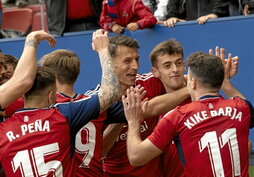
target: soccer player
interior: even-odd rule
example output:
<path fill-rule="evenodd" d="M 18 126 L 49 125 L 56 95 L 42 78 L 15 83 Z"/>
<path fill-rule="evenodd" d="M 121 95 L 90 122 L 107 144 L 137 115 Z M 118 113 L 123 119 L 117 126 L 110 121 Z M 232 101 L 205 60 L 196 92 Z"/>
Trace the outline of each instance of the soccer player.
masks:
<path fill-rule="evenodd" d="M 75 139 L 74 167 L 75 172 L 75 176 L 90 176 L 97 177 L 103 176 L 102 163 L 101 157 L 102 151 L 102 142 L 104 125 L 104 121 L 107 120 L 111 123 L 114 122 L 114 115 L 111 114 L 111 108 L 103 112 L 94 120 L 92 120 L 81 128 L 77 133 Z M 43 56 L 40 62 L 42 65 L 51 68 L 55 72 L 56 78 L 57 87 L 56 102 L 59 103 L 74 101 L 89 97 L 88 95 L 82 94 L 77 94 L 74 89 L 75 82 L 78 77 L 80 70 L 80 60 L 77 55 L 73 52 L 69 50 L 56 50 L 48 54 Z M 125 117 L 122 121 L 126 122 Z M 93 92 L 94 93 L 98 92 L 98 90 Z M 123 112 L 119 113 L 123 115 Z"/>
<path fill-rule="evenodd" d="M 153 129 L 158 123 L 158 116 L 163 113 L 164 113 L 173 108 L 189 97 L 187 89 L 182 87 L 186 86 L 185 85 L 184 76 L 185 67 L 183 61 L 182 47 L 178 45 L 173 47 L 171 43 L 171 50 L 165 47 L 164 48 L 162 53 L 160 49 L 156 54 L 156 58 L 159 53 L 161 55 L 165 53 L 166 54 L 174 56 L 168 62 L 168 66 L 171 62 L 173 66 L 178 66 L 171 71 L 167 68 L 169 72 L 172 72 L 172 77 L 168 76 L 164 78 L 166 82 L 172 83 L 172 85 L 168 84 L 173 88 L 170 90 L 158 79 L 161 79 L 160 74 L 153 72 L 156 74 L 149 73 L 140 75 L 139 73 L 136 77 L 136 80 L 132 79 L 132 82 L 127 83 L 125 79 L 124 74 L 128 75 L 129 72 L 123 70 L 125 65 L 127 66 L 129 60 L 136 57 L 131 57 L 131 54 L 138 57 L 138 51 L 128 47 L 120 45 L 119 49 L 116 50 L 116 54 L 119 58 L 116 60 L 119 71 L 123 76 L 120 84 L 129 86 L 122 90 L 125 90 L 132 85 L 140 85 L 144 87 L 147 92 L 146 97 L 150 99 L 156 96 L 164 94 L 166 89 L 169 95 L 164 95 L 155 103 L 148 102 L 149 111 L 155 111 L 145 116 L 149 117 L 152 115 L 155 117 L 142 121 L 140 128 L 141 133 L 143 140 L 147 137 L 152 133 Z M 131 176 L 161 176 L 160 158 L 155 159 L 147 164 L 141 167 L 134 167 L 130 164 L 127 156 L 126 143 L 127 134 L 128 126 L 124 126 L 114 145 L 108 153 L 104 162 L 104 167 L 105 175 L 110 177 L 115 176 L 120 176 L 124 177 Z M 159 113 L 155 107 L 156 106 L 161 105 L 159 104 L 171 105 L 171 107 L 165 107 L 165 109 Z M 113 44 L 122 41 L 120 37 L 116 37 L 111 40 Z M 133 65 L 135 69 L 132 73 L 137 73 L 138 63 L 131 65 Z M 174 99 L 172 95 L 179 97 Z M 173 100 L 174 104 L 168 102 Z M 173 55 L 176 54 L 176 57 Z"/>
<path fill-rule="evenodd" d="M 95 120 L 93 120 L 80 129 L 76 136 L 74 160 L 75 162 L 75 176 L 96 176 L 101 177 L 103 174 L 101 155 L 104 147 L 102 149 L 102 134 L 104 127 L 104 123 L 107 124 L 125 120 L 122 104 L 120 106 L 118 102 L 104 112 Z M 87 97 L 87 95 L 77 94 L 74 89 L 74 84 L 79 74 L 80 62 L 77 55 L 71 51 L 65 50 L 58 50 L 46 55 L 41 60 L 41 64 L 54 70 L 57 78 L 57 102 L 66 102 L 78 100 Z M 138 43 L 136 40 L 126 37 L 120 36 L 110 38 L 110 53 L 113 58 L 113 63 L 116 69 L 116 74 L 120 81 L 121 93 L 125 94 L 127 88 L 135 84 L 135 78 L 133 81 L 129 81 L 125 78 L 130 73 L 135 77 L 137 70 L 135 64 L 137 64 L 137 55 L 132 55 L 137 51 Z M 129 48 L 133 50 L 129 51 L 119 50 L 119 48 L 124 49 Z M 108 145 L 108 140 L 103 140 L 103 144 Z M 86 94 L 90 94 L 96 92 L 95 90 Z M 126 76 L 122 73 L 128 74 Z M 133 79 L 133 76 L 129 77 Z"/>
<path fill-rule="evenodd" d="M 139 94 L 133 88 L 127 92 L 127 98 L 123 97 L 124 107 L 129 128 L 127 142 L 128 156 L 132 165 L 137 166 L 143 165 L 163 152 L 170 144 L 173 139 L 179 139 L 181 150 L 180 155 L 185 168 L 185 176 L 192 176 L 248 176 L 248 140 L 249 128 L 252 127 L 254 122 L 252 113 L 253 107 L 248 101 L 244 100 L 242 95 L 230 82 L 228 78 L 229 75 L 228 66 L 231 62 L 227 62 L 225 66 L 225 74 L 222 61 L 219 57 L 199 52 L 191 55 L 187 60 L 188 69 L 187 86 L 193 102 L 176 108 L 172 111 L 168 112 L 158 124 L 151 135 L 142 142 L 139 131 L 140 120 L 143 116 L 143 112 L 141 109 Z M 224 99 L 219 94 L 219 89 L 223 86 L 230 94 L 236 96 L 232 99 Z"/>
<path fill-rule="evenodd" d="M 4 84 L 0 86 L 0 108 L 5 108 L 6 106 L 20 97 L 26 92 L 29 90 L 32 85 L 36 72 L 36 61 L 37 63 L 36 57 L 37 45 L 40 41 L 45 40 L 49 42 L 50 46 L 54 47 L 56 43 L 55 39 L 50 35 L 47 33 L 43 31 L 34 31 L 36 32 L 32 32 L 26 37 L 24 49 L 22 55 L 15 71 L 12 78 L 7 82 Z M 4 62 L 3 57 L 0 57 L 0 70 L 3 70 L 4 65 L 3 64 Z"/>
<path fill-rule="evenodd" d="M 108 45 L 109 45 L 107 33 L 102 30 L 97 30 L 93 35 L 93 49 L 99 53 L 102 70 L 102 75 L 101 86 L 97 94 L 92 95 L 74 102 L 60 104 L 50 105 L 55 102 L 56 88 L 56 83 L 55 74 L 49 68 L 45 67 L 38 68 L 36 79 L 33 86 L 25 95 L 25 108 L 15 113 L 12 117 L 1 124 L 1 134 L 3 138 L 0 142 L 1 151 L 0 156 L 0 162 L 7 176 L 66 176 L 73 176 L 73 163 L 72 159 L 74 151 L 75 136 L 82 127 L 91 120 L 98 117 L 98 115 L 104 111 L 113 103 L 120 98 L 119 83 L 114 71 L 111 58 L 108 51 Z"/>

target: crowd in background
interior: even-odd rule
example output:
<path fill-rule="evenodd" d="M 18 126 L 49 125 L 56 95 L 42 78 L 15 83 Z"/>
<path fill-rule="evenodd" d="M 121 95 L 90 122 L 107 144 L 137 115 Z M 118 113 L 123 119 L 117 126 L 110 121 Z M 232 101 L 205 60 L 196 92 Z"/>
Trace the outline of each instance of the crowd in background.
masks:
<path fill-rule="evenodd" d="M 79 0 L 63 0 L 59 1 L 51 0 L 45 0 L 47 15 L 48 27 L 48 31 L 52 34 L 60 35 L 65 32 L 73 32 L 78 31 L 93 30 L 101 28 L 117 33 L 122 33 L 126 29 L 133 31 L 150 27 L 156 24 L 162 24 L 169 27 L 174 27 L 177 22 L 182 22 L 190 20 L 197 20 L 199 24 L 204 24 L 207 20 L 220 17 L 243 15 L 248 15 L 254 13 L 254 0 L 171 0 L 95 0 L 87 0 L 83 1 Z M 3 7 L 0 6 L 0 21 L 2 21 L 2 8 L 6 8 L 10 6 L 17 6 L 21 8 L 34 3 L 44 3 L 44 1 L 34 0 L 2 0 Z"/>

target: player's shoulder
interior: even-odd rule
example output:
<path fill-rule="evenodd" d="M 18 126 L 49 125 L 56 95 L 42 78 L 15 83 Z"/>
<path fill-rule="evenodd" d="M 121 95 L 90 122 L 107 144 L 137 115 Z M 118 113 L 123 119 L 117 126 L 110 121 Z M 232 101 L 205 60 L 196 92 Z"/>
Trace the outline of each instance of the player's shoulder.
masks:
<path fill-rule="evenodd" d="M 152 72 L 148 72 L 150 73 L 138 74 L 136 76 L 136 81 L 144 81 L 155 78 L 154 74 Z"/>
<path fill-rule="evenodd" d="M 90 89 L 85 92 L 84 95 L 89 96 L 93 95 L 98 93 L 101 86 L 101 84 L 99 84 L 94 88 Z"/>

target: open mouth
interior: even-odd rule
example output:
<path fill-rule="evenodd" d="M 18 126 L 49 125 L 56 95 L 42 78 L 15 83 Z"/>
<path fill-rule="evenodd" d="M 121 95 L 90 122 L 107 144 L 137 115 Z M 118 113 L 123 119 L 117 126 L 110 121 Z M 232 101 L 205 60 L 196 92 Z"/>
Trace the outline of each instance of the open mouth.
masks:
<path fill-rule="evenodd" d="M 136 77 L 136 74 L 127 74 L 128 77 Z"/>

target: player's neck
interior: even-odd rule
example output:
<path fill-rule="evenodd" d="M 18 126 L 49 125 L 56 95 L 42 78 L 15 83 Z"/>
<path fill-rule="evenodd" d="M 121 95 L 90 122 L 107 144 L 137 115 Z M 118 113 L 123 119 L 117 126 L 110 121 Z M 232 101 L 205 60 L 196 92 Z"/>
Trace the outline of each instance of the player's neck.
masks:
<path fill-rule="evenodd" d="M 64 94 L 70 97 L 74 97 L 76 92 L 75 91 L 73 87 L 75 86 L 72 84 L 61 84 L 57 82 L 57 92 L 63 93 Z"/>
<path fill-rule="evenodd" d="M 124 85 L 120 85 L 121 91 L 121 95 L 126 95 L 126 92 L 129 87 L 130 89 L 130 86 Z"/>
<path fill-rule="evenodd" d="M 41 108 L 45 108 L 49 107 L 51 103 L 48 103 L 50 102 L 46 99 L 48 98 L 36 97 L 38 98 L 34 98 L 30 100 L 25 100 L 24 104 L 24 108 L 39 108 L 37 109 Z"/>
<path fill-rule="evenodd" d="M 178 88 L 172 89 L 174 88 L 169 87 L 168 88 L 166 84 L 163 84 L 165 88 L 166 93 L 171 93 L 180 89 L 184 88 L 186 86 L 186 82 L 183 82 L 181 86 Z"/>
<path fill-rule="evenodd" d="M 197 101 L 198 100 L 202 97 L 208 95 L 218 96 L 219 95 L 219 91 L 216 89 L 201 89 L 203 90 L 196 91 L 195 94 L 192 99 L 193 101 Z"/>

